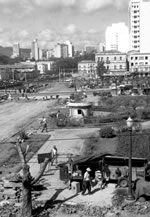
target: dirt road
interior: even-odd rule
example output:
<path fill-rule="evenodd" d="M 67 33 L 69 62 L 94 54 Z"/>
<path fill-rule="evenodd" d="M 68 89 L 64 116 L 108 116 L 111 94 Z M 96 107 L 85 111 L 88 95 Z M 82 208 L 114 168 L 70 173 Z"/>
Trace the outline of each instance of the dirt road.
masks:
<path fill-rule="evenodd" d="M 15 133 L 22 127 L 28 123 L 32 122 L 33 119 L 45 111 L 45 112 L 51 109 L 50 108 L 48 108 L 54 104 L 54 101 L 32 101 L 30 102 L 7 102 L 3 104 L 0 105 L 0 141 L 2 141 L 11 136 Z"/>

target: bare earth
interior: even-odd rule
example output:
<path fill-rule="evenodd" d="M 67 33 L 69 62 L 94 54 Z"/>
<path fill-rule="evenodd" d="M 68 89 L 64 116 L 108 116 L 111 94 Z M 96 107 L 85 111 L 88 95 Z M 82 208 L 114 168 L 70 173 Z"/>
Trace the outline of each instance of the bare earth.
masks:
<path fill-rule="evenodd" d="M 3 104 L 0 104 L 0 142 L 5 141 L 9 137 L 10 137 L 23 127 L 31 123 L 35 120 L 39 120 L 40 117 L 42 117 L 43 113 L 50 111 L 50 107 L 53 106 L 55 101 L 46 101 L 38 100 L 40 101 L 20 102 L 7 102 Z M 57 197 L 58 200 L 66 200 L 75 203 L 81 203 L 93 205 L 99 205 L 101 202 L 101 206 L 111 206 L 111 198 L 114 191 L 114 185 L 111 185 L 102 192 L 98 191 L 97 189 L 93 189 L 95 194 L 88 196 L 90 195 L 83 196 L 79 194 L 75 198 L 72 193 L 73 192 L 66 189 L 66 185 L 64 183 L 60 183 L 59 178 L 59 171 L 52 168 L 54 172 L 53 174 L 50 174 L 44 177 L 45 181 L 47 181 L 49 185 L 47 192 L 45 191 L 41 199 L 50 199 L 50 195 L 53 196 L 56 192 L 57 188 L 61 190 L 61 186 L 64 190 Z M 85 135 L 97 129 L 81 130 L 70 130 L 70 133 L 66 130 L 57 130 L 51 133 L 51 139 L 56 139 L 58 140 L 47 141 L 41 150 L 41 152 L 51 150 L 52 145 L 56 144 L 61 155 L 60 162 L 64 160 L 64 156 L 69 153 L 78 154 L 83 147 L 83 139 L 80 139 L 80 134 Z M 138 216 L 134 214 L 130 214 L 123 212 L 119 214 L 121 217 L 125 217 L 129 216 L 133 217 Z M 32 166 L 30 162 L 32 176 L 37 172 L 35 168 L 35 161 Z M 0 148 L 0 157 L 3 157 L 4 151 L 4 147 L 1 143 Z M 57 217 L 64 217 L 68 215 L 60 213 L 58 213 L 54 215 Z M 112 216 L 119 216 L 115 213 L 111 214 L 108 213 L 107 217 Z M 79 138 L 76 140 L 65 140 L 66 138 L 68 139 L 75 138 Z M 70 215 L 74 217 L 78 217 L 78 215 Z M 143 215 L 143 217 L 148 217 L 149 215 Z M 32 162 L 33 162 L 34 158 L 33 157 Z M 39 164 L 37 170 L 39 169 Z"/>
<path fill-rule="evenodd" d="M 54 101 L 32 101 L 30 102 L 10 102 L 2 104 L 0 104 L 0 141 L 12 136 L 15 133 L 21 128 L 27 124 L 32 122 L 35 118 L 43 112 L 46 111 L 44 112 L 48 111 L 50 106 L 52 106 L 53 102 Z"/>

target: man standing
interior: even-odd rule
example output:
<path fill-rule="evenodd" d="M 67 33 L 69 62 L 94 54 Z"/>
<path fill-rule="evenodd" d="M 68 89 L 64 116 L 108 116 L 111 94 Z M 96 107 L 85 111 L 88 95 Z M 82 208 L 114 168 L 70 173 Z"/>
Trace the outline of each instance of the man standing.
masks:
<path fill-rule="evenodd" d="M 42 131 L 41 131 L 42 133 L 45 129 L 47 133 L 47 120 L 43 115 L 42 121 L 40 122 L 42 125 Z"/>
<path fill-rule="evenodd" d="M 91 179 L 90 175 L 91 169 L 89 168 L 87 168 L 85 174 L 84 172 L 83 185 L 83 189 L 82 194 L 83 196 L 86 191 L 86 188 L 88 190 L 88 194 L 92 193 L 91 192 Z"/>

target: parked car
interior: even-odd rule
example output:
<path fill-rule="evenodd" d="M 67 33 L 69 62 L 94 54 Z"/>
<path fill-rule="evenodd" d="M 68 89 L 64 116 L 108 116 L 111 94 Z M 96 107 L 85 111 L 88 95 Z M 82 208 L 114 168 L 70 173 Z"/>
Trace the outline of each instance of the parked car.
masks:
<path fill-rule="evenodd" d="M 93 91 L 93 96 L 103 96 L 112 97 L 111 91 Z"/>

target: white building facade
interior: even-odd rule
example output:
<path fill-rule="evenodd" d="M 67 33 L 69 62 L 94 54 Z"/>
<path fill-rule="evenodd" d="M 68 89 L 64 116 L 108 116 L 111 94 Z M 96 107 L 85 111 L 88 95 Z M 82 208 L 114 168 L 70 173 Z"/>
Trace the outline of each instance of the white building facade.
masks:
<path fill-rule="evenodd" d="M 112 24 L 112 26 L 107 27 L 105 34 L 105 41 L 106 47 L 106 51 L 109 50 L 114 50 L 122 52 L 127 52 L 129 49 L 129 40 L 128 27 L 124 24 L 126 23 L 114 23 L 116 24 Z"/>
<path fill-rule="evenodd" d="M 74 55 L 74 48 L 72 44 L 69 40 L 65 41 L 64 45 L 65 43 L 68 47 L 68 57 L 73 57 Z"/>
<path fill-rule="evenodd" d="M 149 53 L 150 51 L 150 1 L 148 0 L 130 0 L 129 3 L 129 36 L 130 46 L 130 50 L 134 50 L 143 53 Z"/>
<path fill-rule="evenodd" d="M 34 58 L 35 60 L 39 60 L 39 52 L 38 41 L 36 38 L 32 43 L 31 54 L 33 59 Z"/>
<path fill-rule="evenodd" d="M 42 74 L 46 73 L 46 72 L 54 69 L 55 61 L 39 61 L 35 64 L 37 64 L 37 70 L 41 72 L 39 73 Z"/>
<path fill-rule="evenodd" d="M 96 69 L 97 63 L 96 65 L 95 61 L 89 60 L 83 60 L 82 62 L 81 60 L 78 64 L 78 72 L 81 73 L 89 75 L 90 77 L 95 76 L 96 76 Z"/>
<path fill-rule="evenodd" d="M 15 58 L 16 57 L 20 57 L 20 47 L 19 42 L 18 44 L 17 42 L 13 44 L 13 53 L 12 57 Z"/>
<path fill-rule="evenodd" d="M 135 73 L 135 72 L 140 76 L 138 77 L 143 77 L 147 76 L 150 77 L 150 53 L 145 53 L 133 52 L 135 53 L 130 53 L 128 54 L 129 68 L 130 73 Z"/>
<path fill-rule="evenodd" d="M 97 65 L 100 62 L 104 62 L 104 65 L 108 72 L 114 74 L 119 75 L 123 74 L 127 72 L 127 57 L 126 53 L 114 52 L 100 52 L 102 53 L 97 53 L 95 56 L 95 61 Z"/>

